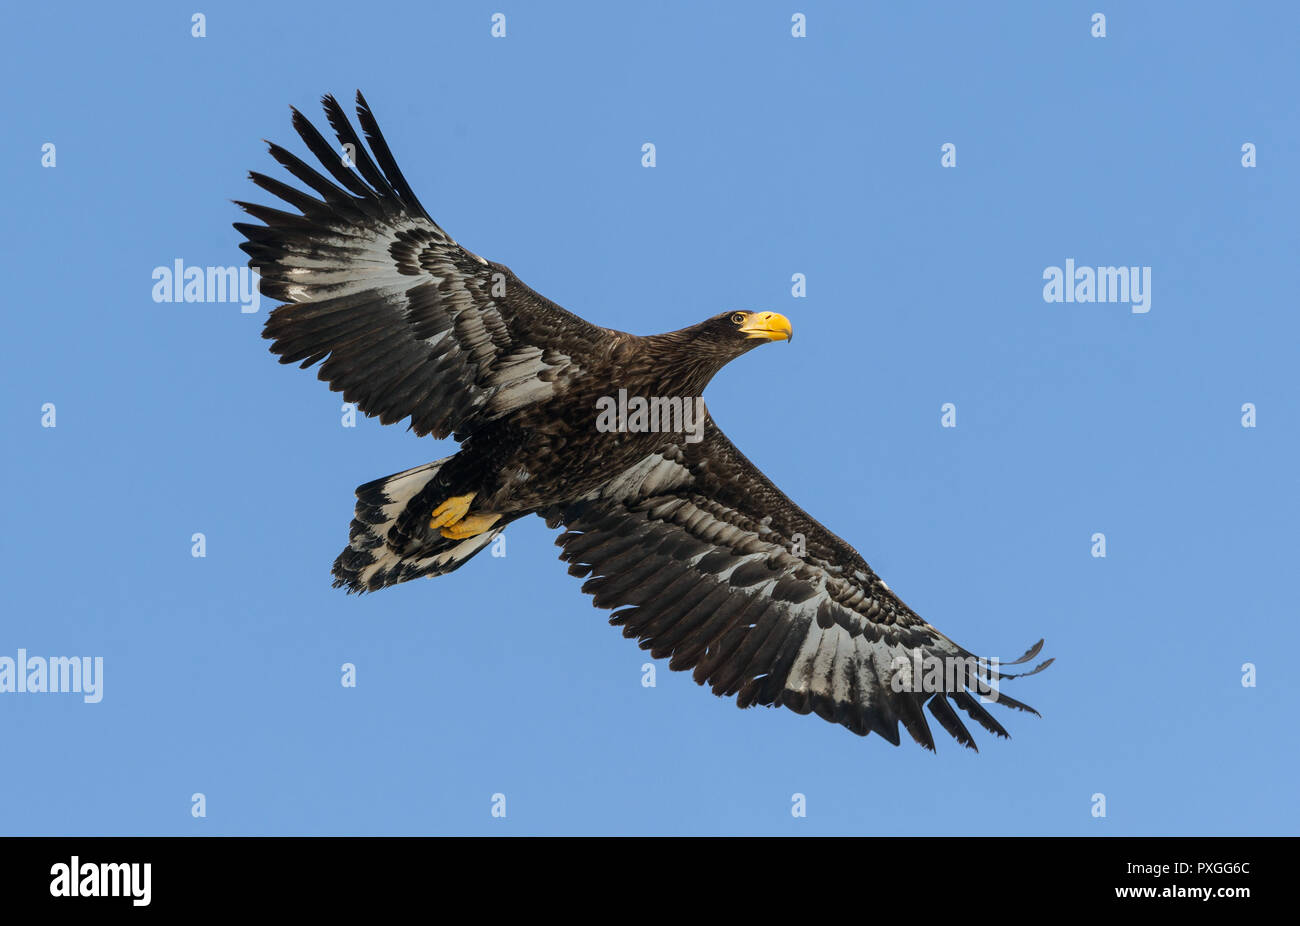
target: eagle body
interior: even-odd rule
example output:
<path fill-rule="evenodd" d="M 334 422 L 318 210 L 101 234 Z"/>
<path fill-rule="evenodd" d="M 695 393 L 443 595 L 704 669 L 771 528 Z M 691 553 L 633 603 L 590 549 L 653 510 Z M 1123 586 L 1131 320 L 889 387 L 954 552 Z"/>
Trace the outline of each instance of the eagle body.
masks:
<path fill-rule="evenodd" d="M 975 746 L 955 707 L 998 736 L 1008 735 L 983 703 L 1033 711 L 996 687 L 1041 649 L 1041 641 L 1011 664 L 972 655 L 914 613 L 877 576 L 855 549 L 792 502 L 724 436 L 702 401 L 706 386 L 730 361 L 770 340 L 790 340 L 790 322 L 775 312 L 728 311 L 676 332 L 643 336 L 592 325 L 530 289 L 509 270 L 461 247 L 432 220 L 406 183 L 368 105 L 358 92 L 357 116 L 365 143 L 333 96 L 322 101 L 344 157 L 295 109 L 293 124 L 327 176 L 275 143 L 269 151 L 309 192 L 254 171 L 249 178 L 295 211 L 239 202 L 260 224 L 236 223 L 264 295 L 284 303 L 270 314 L 264 332 L 282 363 L 319 364 L 319 378 L 385 424 L 407 419 L 416 434 L 456 438 L 458 453 L 360 486 L 347 546 L 333 564 L 334 585 L 367 593 L 419 577 L 442 575 L 461 567 L 519 518 L 536 513 L 563 532 L 557 540 L 563 561 L 626 636 L 741 706 L 780 705 L 899 743 L 899 723 L 924 747 L 935 748 L 923 707 L 955 740 Z"/>
<path fill-rule="evenodd" d="M 601 400 L 612 400 L 617 389 L 638 398 L 665 397 L 691 401 L 702 395 L 704 382 L 696 371 L 681 369 L 676 355 L 687 353 L 686 349 L 621 332 L 610 331 L 611 349 L 606 357 L 598 357 L 558 396 L 520 407 L 467 436 L 457 457 L 457 469 L 466 471 L 466 488 L 482 493 L 490 510 L 524 514 L 539 512 L 553 505 L 557 499 L 576 499 L 600 488 L 620 473 L 652 454 L 668 454 L 681 440 L 681 434 L 656 430 L 599 431 L 596 426 Z"/>

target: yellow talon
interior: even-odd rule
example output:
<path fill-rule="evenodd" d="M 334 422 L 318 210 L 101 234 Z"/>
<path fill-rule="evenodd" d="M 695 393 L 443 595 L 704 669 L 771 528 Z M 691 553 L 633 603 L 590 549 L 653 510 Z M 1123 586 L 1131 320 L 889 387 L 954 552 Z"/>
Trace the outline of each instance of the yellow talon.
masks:
<path fill-rule="evenodd" d="M 439 529 L 455 524 L 464 518 L 476 493 L 471 492 L 465 495 L 448 498 L 433 511 L 429 525 L 430 529 Z"/>
<path fill-rule="evenodd" d="M 499 514 L 477 514 L 463 517 L 454 524 L 440 529 L 441 535 L 446 538 L 459 540 L 475 536 L 482 533 L 492 527 L 499 518 Z"/>

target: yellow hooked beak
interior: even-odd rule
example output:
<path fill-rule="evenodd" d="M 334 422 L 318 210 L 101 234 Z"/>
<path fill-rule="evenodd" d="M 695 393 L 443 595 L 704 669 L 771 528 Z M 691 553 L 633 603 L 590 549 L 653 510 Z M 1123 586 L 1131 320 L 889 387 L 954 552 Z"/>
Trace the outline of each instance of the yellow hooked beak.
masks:
<path fill-rule="evenodd" d="M 759 338 L 771 340 L 792 340 L 792 326 L 788 319 L 779 313 L 771 312 L 751 312 L 739 329 L 748 339 Z"/>

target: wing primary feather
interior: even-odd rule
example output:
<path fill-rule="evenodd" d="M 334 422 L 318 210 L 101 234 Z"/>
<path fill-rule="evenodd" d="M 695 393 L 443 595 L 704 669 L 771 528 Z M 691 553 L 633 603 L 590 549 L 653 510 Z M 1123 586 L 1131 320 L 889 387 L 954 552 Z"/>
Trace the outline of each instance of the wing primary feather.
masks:
<path fill-rule="evenodd" d="M 932 715 L 938 720 L 940 725 L 960 744 L 978 753 L 978 747 L 975 741 L 947 700 L 943 693 L 938 693 L 929 700 L 927 705 Z"/>
<path fill-rule="evenodd" d="M 964 690 L 948 693 L 954 703 L 987 730 L 1002 738 L 1009 738 L 1009 734 L 995 718 L 968 692 Z"/>
<path fill-rule="evenodd" d="M 356 196 L 362 198 L 376 198 L 376 193 L 362 182 L 356 173 L 346 168 L 343 163 L 343 152 L 335 152 L 326 140 L 311 122 L 296 107 L 291 107 L 293 126 L 309 149 L 336 180 Z"/>
<path fill-rule="evenodd" d="M 408 209 L 433 223 L 432 219 L 425 210 L 409 186 L 395 160 L 372 112 L 362 93 L 359 89 L 356 94 L 357 111 L 358 119 L 374 156 L 389 182 Z"/>
<path fill-rule="evenodd" d="M 1017 673 L 1007 673 L 999 672 L 997 677 L 1003 680 L 1007 679 L 1026 678 L 1037 674 L 1049 666 L 1055 661 L 1055 657 L 1051 657 L 1028 671 Z"/>
<path fill-rule="evenodd" d="M 323 201 L 315 198 L 279 180 L 255 171 L 250 171 L 248 177 L 254 184 L 293 206 L 308 217 L 320 215 L 329 211 L 329 206 Z"/>
<path fill-rule="evenodd" d="M 1041 639 L 1031 647 L 1020 657 L 1013 661 L 1000 661 L 1000 665 L 1018 665 L 1027 662 L 1033 658 L 1040 652 L 1044 645 L 1044 639 Z"/>
<path fill-rule="evenodd" d="M 332 94 L 326 94 L 321 100 L 329 123 L 334 130 L 341 144 L 350 146 L 355 153 L 352 159 L 359 171 L 368 183 L 382 196 L 397 199 L 397 194 L 372 159 L 366 146 L 360 139 L 342 107 Z"/>
<path fill-rule="evenodd" d="M 932 734 L 927 723 L 919 701 L 910 693 L 905 692 L 898 700 L 899 714 L 906 729 L 917 743 L 932 752 L 937 752 Z"/>
<path fill-rule="evenodd" d="M 354 199 L 296 156 L 278 144 L 271 142 L 268 146 L 269 154 L 292 174 L 320 194 L 332 211 L 344 214 L 351 220 L 366 218 L 365 214 L 354 205 Z"/>

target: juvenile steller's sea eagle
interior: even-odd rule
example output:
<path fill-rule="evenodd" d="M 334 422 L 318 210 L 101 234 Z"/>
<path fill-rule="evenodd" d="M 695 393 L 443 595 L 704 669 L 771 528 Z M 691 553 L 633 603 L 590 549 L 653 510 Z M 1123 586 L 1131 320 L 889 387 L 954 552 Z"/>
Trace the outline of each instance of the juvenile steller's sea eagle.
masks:
<path fill-rule="evenodd" d="M 341 148 L 336 149 L 295 109 L 293 125 L 328 177 L 275 143 L 268 150 L 310 193 L 254 171 L 250 180 L 297 211 L 237 203 L 263 224 L 236 224 L 264 295 L 284 303 L 270 314 L 264 332 L 282 363 L 320 364 L 319 379 L 385 425 L 408 417 L 417 435 L 455 436 L 459 453 L 358 487 L 349 543 L 332 566 L 336 585 L 358 593 L 453 571 L 487 546 L 513 521 L 532 513 L 565 530 L 556 543 L 596 607 L 617 609 L 610 621 L 675 670 L 693 669 L 695 681 L 747 705 L 781 705 L 899 743 L 899 721 L 919 744 L 935 748 L 922 704 L 960 744 L 975 746 L 954 705 L 997 736 L 1008 734 L 981 701 L 1033 711 L 995 688 L 1005 674 L 996 660 L 978 659 L 907 608 L 852 547 L 794 504 L 726 438 L 697 399 L 723 365 L 763 343 L 791 338 L 791 323 L 773 311 L 727 311 L 680 331 L 643 337 L 592 325 L 531 290 L 506 267 L 466 251 L 433 221 L 409 187 L 360 92 L 356 109 L 365 144 L 332 95 L 322 101 Z M 693 407 L 702 411 L 693 431 L 687 428 Z M 1011 665 L 1037 656 L 1042 641 Z"/>

